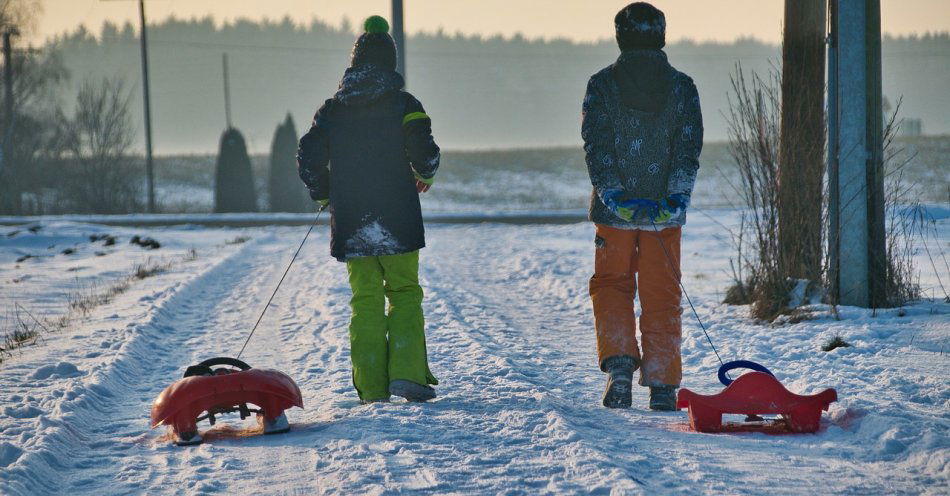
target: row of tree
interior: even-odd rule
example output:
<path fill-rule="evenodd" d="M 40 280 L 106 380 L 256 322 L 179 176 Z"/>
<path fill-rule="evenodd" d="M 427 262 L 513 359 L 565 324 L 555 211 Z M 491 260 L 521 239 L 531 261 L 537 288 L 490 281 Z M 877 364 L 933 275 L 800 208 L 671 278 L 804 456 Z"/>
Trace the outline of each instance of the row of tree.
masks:
<path fill-rule="evenodd" d="M 100 213 L 113 214 L 137 212 L 143 210 L 143 160 L 132 152 L 136 142 L 138 120 L 132 109 L 133 91 L 124 84 L 122 77 L 103 77 L 99 74 L 80 77 L 76 93 L 70 93 L 71 72 L 65 64 L 62 51 L 48 48 L 44 50 L 26 49 L 9 50 L 0 65 L 4 73 L 12 75 L 11 81 L 0 81 L 0 108 L 3 114 L 0 118 L 0 214 Z M 215 212 L 258 211 L 258 201 L 245 141 L 240 132 L 229 126 L 221 138 L 215 178 Z M 296 174 L 297 135 L 290 114 L 278 127 L 272 142 L 268 183 L 268 206 L 271 211 L 305 211 L 313 207 Z M 43 7 L 37 0 L 0 0 L 0 31 L 7 40 L 16 35 L 29 35 Z M 63 94 L 72 94 L 71 102 L 63 102 Z"/>
<path fill-rule="evenodd" d="M 0 214 L 15 215 L 66 213 L 116 214 L 138 212 L 144 208 L 142 158 L 132 153 L 137 128 L 131 111 L 132 93 L 120 79 L 87 80 L 81 83 L 74 100 L 68 105 L 59 100 L 59 90 L 71 77 L 56 52 L 18 51 L 12 59 L 13 79 L 12 118 L 0 118 L 0 137 L 4 137 L 3 155 L 0 164 Z M 252 212 L 258 210 L 257 192 L 244 138 L 238 130 L 229 127 L 222 136 L 215 175 L 215 212 Z M 297 130 L 289 113 L 274 134 L 271 148 L 267 206 L 271 212 L 298 212 L 312 210 L 312 205 L 296 173 Z M 0 95 L 0 108 L 5 108 L 5 90 Z"/>

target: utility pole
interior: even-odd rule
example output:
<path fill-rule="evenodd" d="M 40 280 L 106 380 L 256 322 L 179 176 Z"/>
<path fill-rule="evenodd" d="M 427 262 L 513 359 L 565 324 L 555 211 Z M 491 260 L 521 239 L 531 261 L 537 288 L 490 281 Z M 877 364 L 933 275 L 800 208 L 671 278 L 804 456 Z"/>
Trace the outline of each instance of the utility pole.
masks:
<path fill-rule="evenodd" d="M 148 213 L 155 213 L 156 209 L 154 179 L 154 169 L 152 145 L 151 113 L 149 79 L 149 72 L 147 42 L 147 30 L 145 14 L 144 0 L 139 0 L 140 25 L 141 33 L 140 39 L 141 43 L 141 57 L 143 76 L 144 110 L 145 124 L 146 156 L 146 166 L 148 197 Z"/>
<path fill-rule="evenodd" d="M 405 80 L 407 78 L 406 69 L 406 51 L 404 29 L 403 0 L 392 0 L 392 21 L 393 35 L 397 50 L 397 72 L 401 74 Z"/>
<path fill-rule="evenodd" d="M 138 0 L 139 10 L 140 28 L 141 61 L 143 77 L 143 86 L 146 154 L 146 170 L 148 205 L 148 212 L 152 213 L 156 212 L 155 192 L 154 181 L 154 167 L 152 147 L 152 137 L 151 114 L 150 96 L 147 30 L 145 11 L 144 0 Z M 117 1 L 115 0 L 100 0 L 103 1 Z"/>
<path fill-rule="evenodd" d="M 222 53 L 223 73 L 224 95 L 225 103 L 225 112 L 227 129 L 231 129 L 232 125 L 230 101 L 229 76 L 228 57 L 227 53 Z"/>
<path fill-rule="evenodd" d="M 6 188 L 0 188 L 5 190 L 0 192 L 6 199 L 0 198 L 0 208 L 8 213 L 19 214 L 20 200 L 19 182 L 16 171 L 14 169 L 12 147 L 14 132 L 13 128 L 15 120 L 14 110 L 12 43 L 11 37 L 20 34 L 14 26 L 0 26 L 2 30 L 2 42 L 4 94 L 4 132 L 0 139 L 0 177 L 5 177 Z"/>
<path fill-rule="evenodd" d="M 886 245 L 884 223 L 883 160 L 883 112 L 882 108 L 880 0 L 831 0 L 831 33 L 829 49 L 829 193 L 831 275 L 833 293 L 841 304 L 865 307 L 878 307 L 885 304 Z"/>
<path fill-rule="evenodd" d="M 826 19 L 827 0 L 785 0 L 783 44 L 780 146 L 779 155 L 778 217 L 779 267 L 784 277 L 807 280 L 818 284 L 822 271 L 822 188 L 824 164 L 824 107 Z"/>

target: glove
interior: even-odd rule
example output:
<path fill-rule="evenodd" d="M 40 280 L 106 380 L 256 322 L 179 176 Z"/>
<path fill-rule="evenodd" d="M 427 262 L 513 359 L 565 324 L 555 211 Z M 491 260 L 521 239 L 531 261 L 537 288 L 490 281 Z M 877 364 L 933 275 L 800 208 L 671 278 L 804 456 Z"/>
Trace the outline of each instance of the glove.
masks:
<path fill-rule="evenodd" d="M 418 193 L 424 193 L 428 191 L 431 187 L 434 182 L 434 176 L 429 178 L 425 178 L 417 173 L 413 172 L 414 176 L 416 180 L 416 188 Z"/>
<path fill-rule="evenodd" d="M 658 211 L 656 216 L 650 218 L 654 222 L 665 222 L 673 218 L 679 217 L 688 206 L 689 202 L 689 196 L 684 194 L 677 193 L 671 195 L 659 203 Z"/>
<path fill-rule="evenodd" d="M 324 210 L 329 204 L 330 200 L 328 199 L 321 199 L 323 200 L 319 200 L 315 201 L 320 205 L 320 210 Z"/>
<path fill-rule="evenodd" d="M 643 213 L 645 213 L 652 218 L 657 215 L 659 211 L 659 207 L 658 203 L 652 200 L 635 198 L 626 198 L 621 190 L 609 190 L 602 195 L 604 203 L 615 215 L 621 219 L 629 222 Z"/>

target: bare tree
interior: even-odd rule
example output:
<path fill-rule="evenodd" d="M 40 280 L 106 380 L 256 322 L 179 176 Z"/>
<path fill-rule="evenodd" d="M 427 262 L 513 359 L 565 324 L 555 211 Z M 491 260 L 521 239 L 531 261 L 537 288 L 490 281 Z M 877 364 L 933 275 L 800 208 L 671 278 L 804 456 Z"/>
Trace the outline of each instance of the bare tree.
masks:
<path fill-rule="evenodd" d="M 32 33 L 36 26 L 36 22 L 42 13 L 42 3 L 38 0 L 0 0 L 0 27 L 5 26 L 9 26 L 16 27 L 21 34 L 28 35 Z"/>
<path fill-rule="evenodd" d="M 71 211 L 99 213 L 127 213 L 140 208 L 138 176 L 135 166 L 135 162 L 128 153 L 134 139 L 134 132 L 129 109 L 131 95 L 120 80 L 104 80 L 97 84 L 87 82 L 82 85 L 78 93 L 73 118 L 61 117 L 60 143 L 64 151 L 64 159 L 69 183 L 63 189 L 71 206 Z"/>

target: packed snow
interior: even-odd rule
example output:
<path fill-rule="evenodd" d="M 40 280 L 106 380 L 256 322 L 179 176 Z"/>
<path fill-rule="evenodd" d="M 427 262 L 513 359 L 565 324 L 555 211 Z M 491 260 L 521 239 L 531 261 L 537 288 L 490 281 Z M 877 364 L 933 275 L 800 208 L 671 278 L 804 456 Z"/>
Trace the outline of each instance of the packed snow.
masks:
<path fill-rule="evenodd" d="M 347 334 L 349 289 L 344 265 L 329 258 L 327 227 L 317 227 L 242 358 L 257 367 L 279 369 L 295 379 L 303 392 L 305 408 L 288 410 L 292 430 L 284 435 L 260 436 L 253 421 L 221 416 L 200 447 L 173 446 L 164 428 L 148 430 L 151 401 L 188 366 L 209 357 L 236 354 L 307 228 L 110 227 L 62 219 L 5 229 L 0 244 L 0 315 L 8 326 L 20 308 L 46 320 L 66 314 L 68 298 L 104 290 L 147 262 L 164 267 L 146 279 L 127 279 L 127 288 L 83 314 L 75 314 L 64 329 L 42 332 L 36 343 L 6 355 L 0 365 L 0 494 L 241 494 L 386 493 L 399 492 L 491 494 L 577 493 L 620 494 L 946 494 L 950 483 L 950 346 L 950 312 L 935 272 L 923 249 L 916 257 L 927 299 L 906 307 L 877 311 L 812 305 L 812 319 L 770 327 L 750 321 L 747 308 L 721 305 L 733 249 L 724 226 L 738 223 L 736 211 L 713 210 L 691 215 L 683 239 L 684 283 L 723 359 L 750 359 L 767 365 L 790 390 L 804 395 L 832 387 L 839 391 L 817 434 L 773 436 L 762 434 L 702 434 L 689 431 L 685 412 L 652 412 L 646 408 L 646 389 L 637 388 L 631 410 L 606 410 L 599 402 L 605 378 L 596 365 L 593 326 L 587 284 L 593 265 L 593 226 L 589 225 L 430 224 L 421 260 L 429 351 L 439 397 L 429 404 L 360 404 L 351 384 Z M 684 386 L 702 393 L 718 392 L 717 360 L 687 306 L 684 315 Z M 950 214 L 938 208 L 934 253 L 950 245 Z M 162 247 L 151 250 L 128 243 L 134 235 L 155 239 Z M 853 346 L 822 352 L 820 347 L 837 334 Z M 115 244 L 90 240 L 91 235 L 113 235 Z"/>

